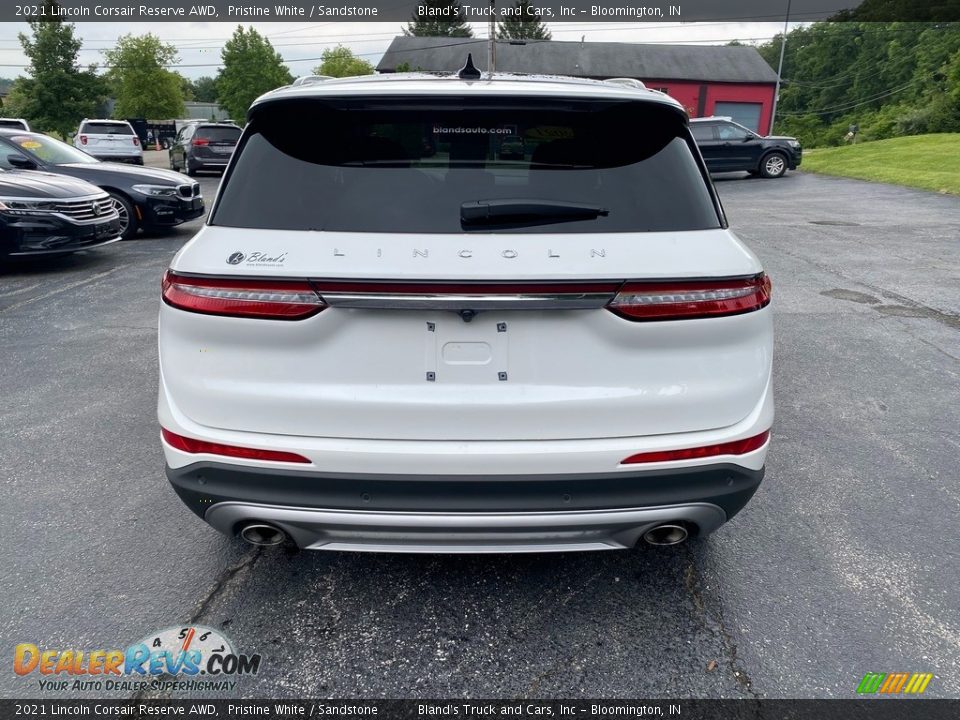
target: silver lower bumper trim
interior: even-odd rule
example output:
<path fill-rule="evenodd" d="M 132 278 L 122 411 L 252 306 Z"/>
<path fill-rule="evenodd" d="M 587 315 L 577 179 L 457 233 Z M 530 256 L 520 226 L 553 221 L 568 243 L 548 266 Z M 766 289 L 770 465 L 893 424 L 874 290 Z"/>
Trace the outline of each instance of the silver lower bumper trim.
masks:
<path fill-rule="evenodd" d="M 634 547 L 646 531 L 659 524 L 682 521 L 695 525 L 699 536 L 710 534 L 726 521 L 724 510 L 712 504 L 702 503 L 612 510 L 530 513 L 427 513 L 330 510 L 223 501 L 210 507 L 205 514 L 206 521 L 225 534 L 235 535 L 241 526 L 253 521 L 272 524 L 286 531 L 298 546 L 304 549 L 418 553 L 510 553 L 624 549 Z"/>

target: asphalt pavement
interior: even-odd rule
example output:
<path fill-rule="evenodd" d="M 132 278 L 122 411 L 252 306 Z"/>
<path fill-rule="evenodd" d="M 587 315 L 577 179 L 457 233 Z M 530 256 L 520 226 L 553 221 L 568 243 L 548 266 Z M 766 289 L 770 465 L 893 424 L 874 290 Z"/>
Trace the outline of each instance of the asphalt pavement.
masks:
<path fill-rule="evenodd" d="M 777 337 L 775 363 L 777 415 L 765 481 L 746 510 L 710 538 L 673 548 L 586 554 L 457 557 L 292 552 L 256 549 L 220 535 L 187 511 L 165 481 L 156 420 L 156 320 L 161 272 L 200 221 L 180 227 L 166 237 L 145 237 L 61 259 L 30 263 L 0 273 L 0 472 L 4 509 L 0 535 L 5 555 L 0 571 L 0 694 L 4 697 L 86 697 L 82 691 L 50 692 L 10 671 L 14 645 L 30 641 L 44 648 L 119 649 L 157 629 L 195 622 L 221 629 L 242 652 L 264 655 L 259 674 L 241 679 L 234 696 L 380 698 L 851 697 L 864 672 L 933 672 L 927 697 L 960 697 L 960 279 L 960 199 L 890 186 L 795 173 L 774 182 L 727 175 L 716 180 L 733 229 L 759 254 L 774 282 Z M 200 181 L 209 202 L 219 179 L 211 174 Z"/>

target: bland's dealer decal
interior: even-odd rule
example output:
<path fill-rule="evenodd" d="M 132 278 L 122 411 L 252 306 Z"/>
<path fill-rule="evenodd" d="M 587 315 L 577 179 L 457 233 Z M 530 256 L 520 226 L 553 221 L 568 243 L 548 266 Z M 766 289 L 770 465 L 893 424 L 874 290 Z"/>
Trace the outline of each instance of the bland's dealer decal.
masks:
<path fill-rule="evenodd" d="M 247 254 L 237 251 L 227 257 L 226 262 L 232 265 L 240 265 L 260 267 L 283 267 L 287 254 L 286 252 L 273 255 L 263 252 L 254 252 Z"/>
<path fill-rule="evenodd" d="M 14 672 L 21 677 L 37 677 L 38 689 L 49 691 L 114 691 L 133 692 L 145 690 L 234 690 L 237 684 L 236 677 L 257 674 L 262 658 L 260 654 L 247 655 L 236 651 L 233 644 L 220 632 L 210 627 L 194 625 L 186 627 L 172 627 L 149 635 L 123 649 L 99 649 L 91 650 L 44 648 L 32 643 L 20 643 L 14 649 Z"/>

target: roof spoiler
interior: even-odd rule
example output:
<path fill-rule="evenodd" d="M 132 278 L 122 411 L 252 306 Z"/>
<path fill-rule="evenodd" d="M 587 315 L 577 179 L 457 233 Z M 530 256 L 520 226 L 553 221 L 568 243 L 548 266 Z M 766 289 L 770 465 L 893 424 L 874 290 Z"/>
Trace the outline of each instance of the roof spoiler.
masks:
<path fill-rule="evenodd" d="M 646 85 L 640 80 L 633 78 L 609 78 L 602 81 L 605 83 L 638 89 L 646 89 Z"/>
<path fill-rule="evenodd" d="M 306 75 L 296 78 L 291 84 L 291 86 L 296 86 L 317 84 L 328 80 L 335 79 L 331 76 L 315 75 Z"/>

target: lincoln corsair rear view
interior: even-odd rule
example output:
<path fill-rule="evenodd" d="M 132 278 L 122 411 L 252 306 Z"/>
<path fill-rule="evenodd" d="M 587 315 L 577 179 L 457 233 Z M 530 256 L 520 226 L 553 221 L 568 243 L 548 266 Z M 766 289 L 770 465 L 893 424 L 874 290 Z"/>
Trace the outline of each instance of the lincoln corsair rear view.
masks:
<path fill-rule="evenodd" d="M 406 74 L 310 82 L 269 92 L 254 103 L 207 223 L 175 256 L 161 283 L 159 418 L 168 479 L 186 506 L 216 529 L 258 545 L 289 543 L 308 549 L 419 552 L 523 552 L 608 549 L 673 544 L 713 532 L 743 508 L 761 483 L 773 417 L 771 284 L 757 258 L 730 230 L 681 106 L 667 96 L 622 83 L 508 75 L 479 78 L 466 70 L 445 76 Z"/>

